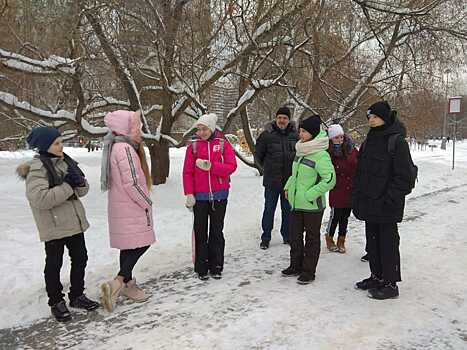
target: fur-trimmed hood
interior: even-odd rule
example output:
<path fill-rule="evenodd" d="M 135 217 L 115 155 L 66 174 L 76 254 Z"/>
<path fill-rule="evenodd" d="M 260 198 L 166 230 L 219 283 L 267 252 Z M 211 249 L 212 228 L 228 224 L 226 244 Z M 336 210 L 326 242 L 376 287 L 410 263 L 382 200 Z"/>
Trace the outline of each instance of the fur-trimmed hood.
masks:
<path fill-rule="evenodd" d="M 16 173 L 19 178 L 24 181 L 26 178 L 30 170 L 31 166 L 31 161 L 26 162 L 22 163 L 16 168 Z"/>

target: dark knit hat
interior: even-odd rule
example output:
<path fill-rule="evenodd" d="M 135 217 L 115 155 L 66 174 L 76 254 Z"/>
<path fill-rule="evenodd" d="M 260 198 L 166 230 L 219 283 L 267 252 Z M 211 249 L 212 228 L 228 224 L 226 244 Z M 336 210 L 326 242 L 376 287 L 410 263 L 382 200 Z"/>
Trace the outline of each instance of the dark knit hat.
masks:
<path fill-rule="evenodd" d="M 276 116 L 281 114 L 282 115 L 286 115 L 290 120 L 291 116 L 291 113 L 289 108 L 284 106 L 282 107 L 281 107 L 277 110 L 276 115 Z"/>
<path fill-rule="evenodd" d="M 306 119 L 302 120 L 299 126 L 299 127 L 304 129 L 310 133 L 313 137 L 314 138 L 320 133 L 320 129 L 321 119 L 319 115 L 316 115 L 309 117 Z"/>
<path fill-rule="evenodd" d="M 375 103 L 370 106 L 367 112 L 367 117 L 371 114 L 373 114 L 379 117 L 384 120 L 386 124 L 391 124 L 393 121 L 391 115 L 391 108 L 389 104 L 385 101 L 380 101 Z"/>
<path fill-rule="evenodd" d="M 41 152 L 47 152 L 50 146 L 57 138 L 61 136 L 60 132 L 57 129 L 49 127 L 37 127 L 39 128 L 34 128 L 28 136 L 26 140 L 28 144 L 31 148 L 37 148 Z"/>

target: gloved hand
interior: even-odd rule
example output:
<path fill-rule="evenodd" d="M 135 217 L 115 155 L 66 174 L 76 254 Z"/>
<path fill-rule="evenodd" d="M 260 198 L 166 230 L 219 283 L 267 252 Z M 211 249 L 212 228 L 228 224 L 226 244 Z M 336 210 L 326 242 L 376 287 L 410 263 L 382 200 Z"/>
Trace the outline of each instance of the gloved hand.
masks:
<path fill-rule="evenodd" d="M 77 187 L 81 187 L 85 186 L 86 182 L 85 178 L 83 175 L 82 171 L 75 165 L 76 166 L 70 166 L 68 167 L 68 171 L 64 178 L 64 182 L 68 183 L 72 188 Z"/>
<path fill-rule="evenodd" d="M 194 206 L 196 202 L 196 200 L 193 194 L 190 194 L 186 196 L 186 200 L 185 204 L 186 208 L 187 208 L 191 211 L 192 211 Z"/>
<path fill-rule="evenodd" d="M 196 160 L 196 166 L 201 169 L 207 171 L 209 171 L 211 167 L 211 162 L 208 160 L 204 160 L 199 158 L 197 159 Z"/>

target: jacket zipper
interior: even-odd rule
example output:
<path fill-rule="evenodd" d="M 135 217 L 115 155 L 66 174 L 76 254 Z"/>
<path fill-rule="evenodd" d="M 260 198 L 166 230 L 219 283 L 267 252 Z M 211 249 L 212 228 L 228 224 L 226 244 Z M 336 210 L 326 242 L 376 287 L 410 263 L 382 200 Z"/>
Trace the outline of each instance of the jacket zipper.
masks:
<path fill-rule="evenodd" d="M 209 201 L 212 202 L 213 200 L 212 186 L 211 181 L 211 172 L 210 168 L 208 172 L 208 176 L 209 194 Z M 210 141 L 208 141 L 208 161 L 211 162 L 210 153 Z"/>
<path fill-rule="evenodd" d="M 293 208 L 295 209 L 296 196 L 297 190 L 298 176 L 299 168 L 301 161 L 303 157 L 301 158 L 299 158 L 297 164 L 297 169 L 295 178 L 295 182 L 294 197 Z"/>
<path fill-rule="evenodd" d="M 149 214 L 149 210 L 146 208 L 145 210 L 147 222 L 147 226 L 151 226 L 151 223 Z"/>

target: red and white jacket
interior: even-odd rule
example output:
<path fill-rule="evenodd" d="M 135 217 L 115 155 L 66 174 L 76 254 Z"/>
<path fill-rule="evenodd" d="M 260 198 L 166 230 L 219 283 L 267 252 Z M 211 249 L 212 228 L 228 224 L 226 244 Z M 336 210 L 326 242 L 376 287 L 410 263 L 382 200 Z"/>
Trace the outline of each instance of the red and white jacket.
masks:
<path fill-rule="evenodd" d="M 223 194 L 227 193 L 230 186 L 230 176 L 237 168 L 235 153 L 230 143 L 225 139 L 221 139 L 221 135 L 218 131 L 213 136 L 207 140 L 203 140 L 199 138 L 195 139 L 196 145 L 194 152 L 192 143 L 186 149 L 183 171 L 183 183 L 185 195 L 192 194 L 199 200 L 218 199 L 224 199 Z M 197 167 L 195 163 L 198 158 L 210 161 L 211 167 L 208 172 Z"/>

